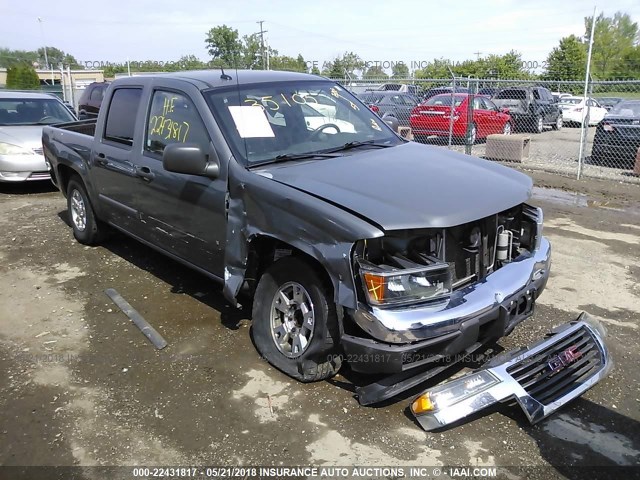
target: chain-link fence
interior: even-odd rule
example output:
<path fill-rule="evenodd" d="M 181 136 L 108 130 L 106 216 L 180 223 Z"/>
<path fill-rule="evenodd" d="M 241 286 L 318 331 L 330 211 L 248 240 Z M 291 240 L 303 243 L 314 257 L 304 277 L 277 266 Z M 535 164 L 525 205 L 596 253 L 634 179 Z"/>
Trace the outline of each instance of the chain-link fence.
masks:
<path fill-rule="evenodd" d="M 540 81 L 464 78 L 436 79 L 386 79 L 380 80 L 352 81 L 348 79 L 336 79 L 360 98 L 384 119 L 396 118 L 404 134 L 419 142 L 435 145 L 502 162 L 517 162 L 530 169 L 538 169 L 579 177 L 584 176 L 640 183 L 640 81 L 593 81 L 588 84 L 589 95 L 584 96 L 585 82 Z"/>

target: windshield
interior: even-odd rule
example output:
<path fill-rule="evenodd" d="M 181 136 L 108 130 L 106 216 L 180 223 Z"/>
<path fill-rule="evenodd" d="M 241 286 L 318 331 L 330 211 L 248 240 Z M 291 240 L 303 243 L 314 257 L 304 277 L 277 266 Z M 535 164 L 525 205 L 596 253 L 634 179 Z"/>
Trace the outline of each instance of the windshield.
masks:
<path fill-rule="evenodd" d="M 623 116 L 634 117 L 640 117 L 640 101 L 624 101 L 619 103 L 612 108 L 609 113 Z"/>
<path fill-rule="evenodd" d="M 449 94 L 447 95 L 438 95 L 430 98 L 423 104 L 429 106 L 451 106 L 451 101 L 453 97 L 454 105 L 455 107 L 459 106 L 463 103 L 467 96 L 463 96 L 453 95 Z"/>
<path fill-rule="evenodd" d="M 224 135 L 236 155 L 248 165 L 276 161 L 279 156 L 294 156 L 319 153 L 339 148 L 347 144 L 364 142 L 368 145 L 376 144 L 390 146 L 403 143 L 383 121 L 347 91 L 333 82 L 302 82 L 298 81 L 241 85 L 222 89 L 216 88 L 203 93 L 218 120 Z"/>
<path fill-rule="evenodd" d="M 59 101 L 55 99 L 36 99 L 4 98 L 0 100 L 0 125 L 4 126 L 19 125 L 45 125 L 64 122 L 74 121 L 75 119 L 64 105 Z"/>

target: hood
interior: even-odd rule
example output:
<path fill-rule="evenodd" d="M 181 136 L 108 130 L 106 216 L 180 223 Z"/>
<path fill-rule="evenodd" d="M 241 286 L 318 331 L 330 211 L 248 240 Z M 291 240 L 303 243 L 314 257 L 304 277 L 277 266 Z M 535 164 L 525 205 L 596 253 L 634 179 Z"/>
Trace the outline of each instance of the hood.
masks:
<path fill-rule="evenodd" d="M 9 143 L 30 149 L 38 149 L 42 148 L 42 135 L 43 125 L 18 125 L 14 126 L 0 126 L 0 142 L 4 142 Z"/>
<path fill-rule="evenodd" d="M 386 231 L 419 228 L 443 228 L 462 224 L 494 214 L 526 201 L 531 196 L 532 182 L 528 176 L 499 164 L 440 148 L 409 142 L 402 145 L 385 149 L 360 150 L 346 156 L 299 163 L 276 164 L 261 168 L 257 173 L 320 198 L 363 217 Z"/>

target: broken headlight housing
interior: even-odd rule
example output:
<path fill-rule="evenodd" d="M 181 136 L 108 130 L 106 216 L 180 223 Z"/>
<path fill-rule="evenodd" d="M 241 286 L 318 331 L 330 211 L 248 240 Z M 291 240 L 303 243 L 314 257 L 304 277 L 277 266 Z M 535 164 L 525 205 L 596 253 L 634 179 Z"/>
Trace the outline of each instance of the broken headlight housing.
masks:
<path fill-rule="evenodd" d="M 501 381 L 488 370 L 480 370 L 472 374 L 463 376 L 457 379 L 449 381 L 426 392 L 421 395 L 412 403 L 411 408 L 412 412 L 417 415 L 438 411 L 456 404 L 469 398 L 497 384 Z"/>
<path fill-rule="evenodd" d="M 399 305 L 433 300 L 450 296 L 452 289 L 451 273 L 448 264 L 438 264 L 425 267 L 410 269 L 403 269 L 383 270 L 366 262 L 360 262 L 360 275 L 369 303 L 376 306 L 389 305 Z"/>

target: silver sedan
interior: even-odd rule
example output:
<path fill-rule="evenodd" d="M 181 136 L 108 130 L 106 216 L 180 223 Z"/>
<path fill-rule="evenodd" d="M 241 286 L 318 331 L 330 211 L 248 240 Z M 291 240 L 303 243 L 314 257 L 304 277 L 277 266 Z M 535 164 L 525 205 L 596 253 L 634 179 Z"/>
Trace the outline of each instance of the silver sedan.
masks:
<path fill-rule="evenodd" d="M 49 94 L 4 91 L 0 93 L 0 182 L 17 182 L 37 180 L 46 180 L 50 178 L 49 171 L 42 150 L 42 129 L 44 125 L 73 121 L 75 117 L 61 101 Z"/>

